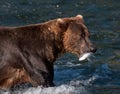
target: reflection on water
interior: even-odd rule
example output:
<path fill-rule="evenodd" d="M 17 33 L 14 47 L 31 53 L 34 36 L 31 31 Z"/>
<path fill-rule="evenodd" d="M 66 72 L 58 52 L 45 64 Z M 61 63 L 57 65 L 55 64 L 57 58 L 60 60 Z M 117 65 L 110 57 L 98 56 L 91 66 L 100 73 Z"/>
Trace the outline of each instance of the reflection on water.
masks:
<path fill-rule="evenodd" d="M 98 49 L 98 50 L 94 56 L 96 57 L 91 57 L 91 61 L 87 61 L 79 62 L 77 57 L 73 55 L 69 54 L 67 54 L 60 58 L 55 62 L 55 76 L 54 81 L 56 85 L 56 87 L 43 89 L 41 87 L 22 90 L 10 91 L 4 92 L 4 94 L 14 94 L 12 93 L 19 94 L 25 94 L 29 93 L 34 94 L 53 94 L 53 92 L 56 94 L 119 94 L 120 90 L 120 25 L 119 27 L 120 21 L 120 10 L 119 12 L 120 6 L 120 0 L 74 0 L 76 1 L 70 0 L 18 0 L 1 0 L 0 3 L 0 25 L 12 26 L 16 26 L 28 24 L 38 23 L 46 21 L 52 19 L 62 17 L 67 17 L 74 16 L 78 14 L 82 14 L 84 16 L 85 22 L 91 33 L 91 40 L 97 45 Z M 1 94 L 4 91 L 0 91 Z"/>

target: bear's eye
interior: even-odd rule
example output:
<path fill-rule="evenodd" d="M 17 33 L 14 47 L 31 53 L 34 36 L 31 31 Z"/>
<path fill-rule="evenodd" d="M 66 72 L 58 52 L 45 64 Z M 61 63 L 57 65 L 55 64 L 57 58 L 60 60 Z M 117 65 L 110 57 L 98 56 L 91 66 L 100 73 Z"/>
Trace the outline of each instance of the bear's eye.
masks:
<path fill-rule="evenodd" d="M 79 40 L 80 39 L 81 40 L 85 38 L 85 34 L 80 34 Z"/>
<path fill-rule="evenodd" d="M 84 38 L 85 37 L 85 33 L 82 33 L 81 36 L 81 38 Z"/>

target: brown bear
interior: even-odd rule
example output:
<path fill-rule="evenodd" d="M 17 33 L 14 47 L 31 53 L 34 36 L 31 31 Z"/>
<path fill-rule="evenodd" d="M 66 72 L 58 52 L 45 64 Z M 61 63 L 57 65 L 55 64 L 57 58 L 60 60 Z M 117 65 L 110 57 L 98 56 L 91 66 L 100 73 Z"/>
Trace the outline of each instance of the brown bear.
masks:
<path fill-rule="evenodd" d="M 64 18 L 60 18 L 52 20 L 42 23 L 23 26 L 17 27 L 0 27 L 0 88 L 5 90 L 17 84 L 26 83 L 30 83 L 34 86 L 36 86 L 40 85 L 44 87 L 53 86 L 53 80 L 54 74 L 53 63 L 56 59 L 59 56 L 65 53 L 66 52 L 74 53 L 75 54 L 79 57 L 85 53 L 92 52 L 96 52 L 96 49 L 92 43 L 90 42 L 89 37 L 90 35 L 87 28 L 84 23 L 84 21 L 82 15 L 77 15 L 76 17 Z"/>

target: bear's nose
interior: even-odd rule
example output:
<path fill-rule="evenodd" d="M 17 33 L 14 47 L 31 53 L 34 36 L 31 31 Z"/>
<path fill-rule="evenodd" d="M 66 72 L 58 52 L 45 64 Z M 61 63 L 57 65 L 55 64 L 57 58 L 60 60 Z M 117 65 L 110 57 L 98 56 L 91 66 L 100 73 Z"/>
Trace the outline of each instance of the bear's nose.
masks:
<path fill-rule="evenodd" d="M 96 47 L 92 47 L 90 50 L 90 52 L 94 53 L 98 50 L 97 49 Z"/>

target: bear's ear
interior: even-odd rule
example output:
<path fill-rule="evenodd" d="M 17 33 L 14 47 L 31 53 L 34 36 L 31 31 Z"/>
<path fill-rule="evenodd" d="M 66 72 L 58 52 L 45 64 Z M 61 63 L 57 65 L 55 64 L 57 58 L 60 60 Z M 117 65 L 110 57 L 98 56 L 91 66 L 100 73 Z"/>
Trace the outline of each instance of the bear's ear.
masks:
<path fill-rule="evenodd" d="M 66 31 L 67 27 L 68 29 L 68 25 L 66 21 L 67 20 L 61 19 L 63 18 L 58 18 L 57 21 L 58 26 L 60 27 L 62 31 Z"/>
<path fill-rule="evenodd" d="M 62 24 L 63 23 L 64 23 L 63 19 L 59 18 L 58 17 L 57 22 Z"/>
<path fill-rule="evenodd" d="M 62 24 L 63 26 L 65 22 L 62 18 L 58 18 L 57 20 L 57 24 L 61 26 Z"/>
<path fill-rule="evenodd" d="M 83 19 L 83 17 L 84 16 L 80 15 L 75 16 L 78 18 Z"/>
<path fill-rule="evenodd" d="M 82 15 L 77 15 L 76 18 L 80 20 L 84 23 L 84 20 Z"/>

